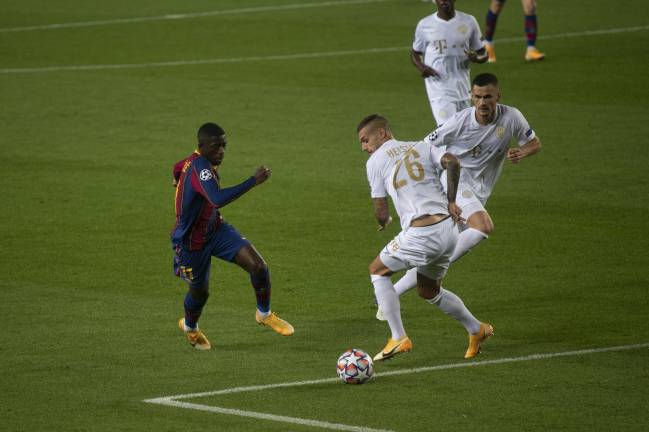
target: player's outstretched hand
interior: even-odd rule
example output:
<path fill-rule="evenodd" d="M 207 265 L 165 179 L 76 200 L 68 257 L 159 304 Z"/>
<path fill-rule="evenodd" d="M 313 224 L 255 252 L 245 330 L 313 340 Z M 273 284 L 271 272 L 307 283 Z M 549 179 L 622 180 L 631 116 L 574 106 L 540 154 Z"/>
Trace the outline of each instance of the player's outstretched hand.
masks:
<path fill-rule="evenodd" d="M 424 66 L 424 67 L 421 71 L 421 76 L 424 78 L 431 77 L 429 76 L 435 77 L 439 76 L 438 75 L 436 71 L 432 68 L 428 66 Z"/>
<path fill-rule="evenodd" d="M 449 213 L 454 222 L 458 223 L 459 222 L 466 222 L 465 220 L 461 215 L 462 210 L 461 209 L 455 202 L 449 202 L 448 207 Z"/>
<path fill-rule="evenodd" d="M 515 164 L 519 163 L 519 162 L 523 159 L 524 155 L 520 148 L 510 148 L 507 153 L 507 159 L 511 162 Z"/>
<path fill-rule="evenodd" d="M 263 165 L 256 169 L 256 170 L 254 174 L 256 185 L 258 185 L 264 182 L 271 176 L 271 169 Z"/>
<path fill-rule="evenodd" d="M 377 227 L 377 231 L 382 231 L 392 222 L 392 218 L 393 217 L 389 216 L 386 222 L 382 225 L 380 224 L 378 228 Z"/>

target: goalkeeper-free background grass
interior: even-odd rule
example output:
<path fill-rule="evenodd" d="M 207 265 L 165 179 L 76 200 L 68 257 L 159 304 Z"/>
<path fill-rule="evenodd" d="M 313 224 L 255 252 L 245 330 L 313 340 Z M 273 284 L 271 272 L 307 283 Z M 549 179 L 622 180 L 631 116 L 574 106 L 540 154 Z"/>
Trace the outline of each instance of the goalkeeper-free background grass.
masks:
<path fill-rule="evenodd" d="M 394 1 L 64 29 L 0 33 L 0 170 L 3 175 L 1 237 L 4 243 L 0 287 L 4 324 L 0 337 L 0 430 L 176 431 L 194 429 L 214 430 L 305 431 L 313 428 L 144 404 L 146 398 L 240 386 L 332 377 L 337 356 L 351 345 L 375 353 L 389 336 L 386 324 L 376 321 L 366 265 L 398 230 L 397 223 L 377 234 L 355 127 L 364 115 L 379 111 L 390 119 L 398 139 L 420 139 L 434 127 L 422 82 L 407 56 L 417 20 L 432 12 L 433 5 L 413 0 Z M 648 342 L 648 118 L 646 77 L 649 30 L 538 40 L 548 59 L 540 64 L 525 64 L 521 6 L 512 0 L 500 17 L 497 39 L 518 37 L 521 41 L 497 43 L 498 64 L 473 66 L 472 74 L 492 70 L 501 80 L 502 102 L 520 108 L 544 142 L 542 153 L 515 166 L 508 164 L 487 206 L 497 227 L 492 237 L 451 268 L 444 285 L 459 294 L 478 317 L 493 323 L 497 331 L 478 360 Z M 195 402 L 347 424 L 398 430 L 647 430 L 649 348 L 640 350 L 379 378 L 361 387 L 327 384 L 201 399 Z M 226 128 L 229 144 L 221 173 L 224 186 L 240 182 L 262 163 L 274 169 L 271 180 L 224 209 L 222 214 L 253 242 L 271 266 L 274 309 L 296 326 L 296 336 L 286 339 L 254 324 L 254 295 L 244 272 L 229 264 L 213 261 L 212 295 L 200 323 L 214 346 L 210 352 L 193 352 L 177 329 L 185 287 L 172 274 L 168 234 L 173 222 L 172 164 L 194 150 L 196 127 L 213 120 Z M 92 2 L 1 1 L 0 28 L 290 4 L 297 0 Z M 378 371 L 460 362 L 467 341 L 463 328 L 410 292 L 402 298 L 403 317 L 415 351 L 376 367 Z M 648 26 L 649 18 L 644 1 L 547 2 L 540 3 L 539 23 L 542 36 L 602 29 Z M 89 71 L 7 73 L 4 69 L 56 66 L 142 63 L 386 48 L 404 47 L 392 52 L 303 59 Z M 488 1 L 457 1 L 457 8 L 475 15 L 482 24 Z"/>

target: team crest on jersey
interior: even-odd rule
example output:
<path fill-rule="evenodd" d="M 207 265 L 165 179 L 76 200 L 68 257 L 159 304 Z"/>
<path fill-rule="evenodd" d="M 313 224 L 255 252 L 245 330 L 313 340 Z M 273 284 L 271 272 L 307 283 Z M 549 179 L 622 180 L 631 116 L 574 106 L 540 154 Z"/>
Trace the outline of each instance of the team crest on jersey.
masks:
<path fill-rule="evenodd" d="M 496 128 L 496 134 L 499 139 L 503 138 L 505 134 L 505 127 L 500 126 Z"/>
<path fill-rule="evenodd" d="M 206 181 L 212 179 L 212 174 L 211 170 L 207 169 L 203 169 L 200 173 L 199 176 L 201 181 Z"/>
<path fill-rule="evenodd" d="M 458 27 L 458 31 L 462 34 L 466 34 L 469 30 L 468 26 L 464 24 L 463 24 Z"/>

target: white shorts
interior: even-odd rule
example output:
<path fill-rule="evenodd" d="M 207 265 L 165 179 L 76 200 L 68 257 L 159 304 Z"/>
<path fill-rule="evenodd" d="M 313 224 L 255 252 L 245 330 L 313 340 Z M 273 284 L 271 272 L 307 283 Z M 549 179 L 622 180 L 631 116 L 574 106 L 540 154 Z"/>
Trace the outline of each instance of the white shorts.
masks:
<path fill-rule="evenodd" d="M 487 212 L 483 202 L 476 196 L 471 187 L 463 183 L 459 183 L 456 199 L 456 203 L 462 210 L 461 216 L 466 220 L 475 213 L 479 211 Z M 440 181 L 442 184 L 444 191 L 447 191 L 447 176 L 446 171 L 443 171 L 440 177 Z"/>
<path fill-rule="evenodd" d="M 417 272 L 431 279 L 436 280 L 442 279 L 448 270 L 450 259 L 457 243 L 459 233 L 456 225 L 450 217 L 433 225 L 422 227 L 411 227 L 399 233 L 380 253 L 379 257 L 385 266 L 393 272 L 417 267 Z"/>
<path fill-rule="evenodd" d="M 475 194 L 471 188 L 460 185 L 457 194 L 456 199 L 456 203 L 462 211 L 461 215 L 466 221 L 472 215 L 479 211 L 487 212 L 485 208 L 481 201 L 477 198 Z"/>
<path fill-rule="evenodd" d="M 438 127 L 455 114 L 455 113 L 471 106 L 470 100 L 460 101 L 456 101 L 452 100 L 435 98 L 429 100 L 432 112 Z"/>

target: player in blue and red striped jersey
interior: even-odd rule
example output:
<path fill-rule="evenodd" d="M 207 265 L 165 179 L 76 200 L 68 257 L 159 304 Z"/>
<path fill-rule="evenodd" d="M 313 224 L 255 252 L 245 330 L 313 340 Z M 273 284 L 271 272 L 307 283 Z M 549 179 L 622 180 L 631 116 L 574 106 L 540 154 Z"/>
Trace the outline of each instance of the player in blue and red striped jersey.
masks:
<path fill-rule="evenodd" d="M 243 182 L 233 187 L 221 188 L 216 168 L 223 160 L 227 142 L 224 130 L 214 123 L 206 123 L 198 129 L 198 149 L 189 156 L 176 164 L 173 171 L 176 190 L 175 206 L 176 212 L 176 223 L 170 235 L 174 252 L 174 270 L 176 275 L 188 282 L 189 288 L 184 301 L 185 316 L 179 320 L 179 326 L 185 333 L 191 345 L 196 349 L 207 350 L 211 348 L 210 343 L 198 326 L 198 320 L 209 295 L 209 275 L 212 256 L 234 263 L 249 273 L 257 300 L 256 322 L 268 326 L 278 333 L 290 337 L 294 332 L 293 326 L 270 311 L 271 282 L 267 264 L 251 243 L 239 234 L 235 228 L 222 219 L 219 209 L 265 181 L 272 175 L 270 169 L 264 166 L 257 168 L 254 174 Z"/>

